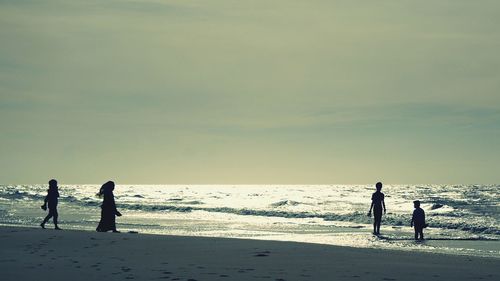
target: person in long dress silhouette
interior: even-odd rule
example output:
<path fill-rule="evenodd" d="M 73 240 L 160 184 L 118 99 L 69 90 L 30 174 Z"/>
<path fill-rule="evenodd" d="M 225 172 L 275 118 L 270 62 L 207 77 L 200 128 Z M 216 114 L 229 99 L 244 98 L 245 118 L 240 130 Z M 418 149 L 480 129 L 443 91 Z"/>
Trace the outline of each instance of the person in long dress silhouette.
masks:
<path fill-rule="evenodd" d="M 376 192 L 372 194 L 371 201 L 372 199 L 372 201 L 369 212 L 368 211 L 368 216 L 371 216 L 372 212 L 372 208 L 373 210 L 374 219 L 373 228 L 373 234 L 376 235 L 380 235 L 380 228 L 382 217 L 382 210 L 385 215 L 386 211 L 386 208 L 384 199 L 385 195 L 381 192 L 382 186 L 383 186 L 381 182 L 377 182 L 376 185 Z"/>
<path fill-rule="evenodd" d="M 109 181 L 102 185 L 99 192 L 97 196 L 103 197 L 103 202 L 101 206 L 101 219 L 98 226 L 97 225 L 96 231 L 101 232 L 105 232 L 109 231 L 118 232 L 116 228 L 116 216 L 121 216 L 121 213 L 117 210 L 114 198 L 113 192 L 115 185 L 113 181 Z"/>
<path fill-rule="evenodd" d="M 51 179 L 48 183 L 49 183 L 49 189 L 47 190 L 47 194 L 44 200 L 44 204 L 40 207 L 45 211 L 46 211 L 48 206 L 49 213 L 48 214 L 40 225 L 44 230 L 45 228 L 45 224 L 52 218 L 53 218 L 53 222 L 56 230 L 61 230 L 58 225 L 58 213 L 57 208 L 59 195 L 57 182 L 55 179 Z"/>

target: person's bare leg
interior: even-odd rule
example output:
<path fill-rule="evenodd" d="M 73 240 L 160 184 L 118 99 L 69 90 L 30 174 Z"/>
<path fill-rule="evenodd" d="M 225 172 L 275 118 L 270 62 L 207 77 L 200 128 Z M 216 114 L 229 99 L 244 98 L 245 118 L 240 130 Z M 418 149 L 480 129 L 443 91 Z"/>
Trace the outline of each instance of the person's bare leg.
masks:
<path fill-rule="evenodd" d="M 58 216 L 57 211 L 54 215 L 53 221 L 55 226 L 56 231 L 57 230 L 61 230 L 62 229 L 58 227 Z"/>
<path fill-rule="evenodd" d="M 52 216 L 52 215 L 49 211 L 49 214 L 45 217 L 43 221 L 40 225 L 44 230 L 45 228 L 45 224 L 49 221 Z"/>

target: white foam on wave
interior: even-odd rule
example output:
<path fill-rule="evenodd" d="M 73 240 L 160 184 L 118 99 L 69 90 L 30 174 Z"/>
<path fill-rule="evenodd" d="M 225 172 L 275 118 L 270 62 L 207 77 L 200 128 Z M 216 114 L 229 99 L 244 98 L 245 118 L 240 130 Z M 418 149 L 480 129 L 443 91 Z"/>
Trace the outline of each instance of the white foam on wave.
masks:
<path fill-rule="evenodd" d="M 186 213 L 185 216 L 192 217 L 194 212 L 202 212 L 208 221 L 221 214 L 229 218 L 238 217 L 244 221 L 250 221 L 257 217 L 281 218 L 288 221 L 311 227 L 306 221 L 314 221 L 315 225 L 329 227 L 332 223 L 370 226 L 371 219 L 366 216 L 373 187 L 366 185 L 330 185 L 294 186 L 262 185 L 258 186 L 240 185 L 146 185 L 123 186 L 118 185 L 115 190 L 118 206 L 126 211 L 137 213 L 144 217 L 153 218 L 164 212 Z M 500 235 L 499 218 L 499 196 L 492 196 L 499 186 L 448 186 L 444 185 L 414 186 L 400 185 L 402 186 L 385 186 L 383 191 L 386 195 L 386 204 L 389 212 L 384 218 L 384 226 L 408 227 L 413 206 L 412 200 L 420 199 L 428 216 L 429 223 L 436 229 L 441 229 L 443 233 L 458 230 L 463 231 L 471 236 L 479 234 Z M 96 185 L 60 185 L 61 203 L 67 208 L 65 212 L 97 214 L 101 199 L 95 196 L 100 187 Z M 46 186 L 41 185 L 0 186 L 0 199 L 25 201 L 27 205 L 32 203 L 38 208 L 46 193 Z M 16 208 L 12 204 L 1 208 Z M 3 214 L 12 212 L 0 212 L 0 216 L 6 218 Z M 18 219 L 22 222 L 30 220 Z M 17 219 L 10 217 L 13 222 Z"/>

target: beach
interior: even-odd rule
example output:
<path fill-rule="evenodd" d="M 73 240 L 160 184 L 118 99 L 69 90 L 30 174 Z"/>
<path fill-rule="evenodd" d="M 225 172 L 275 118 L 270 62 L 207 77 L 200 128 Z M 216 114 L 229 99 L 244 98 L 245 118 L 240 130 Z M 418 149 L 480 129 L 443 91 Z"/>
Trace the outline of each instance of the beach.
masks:
<path fill-rule="evenodd" d="M 429 281 L 500 280 L 500 94 L 500 55 L 500 1 L 348 1 L 118 0 L 58 0 L 28 1 L 0 0 L 0 232 L 0 281 L 161 280 L 207 281 L 212 280 L 328 281 L 333 280 Z"/>
<path fill-rule="evenodd" d="M 389 185 L 384 188 L 388 196 L 386 203 L 388 211 L 382 218 L 381 237 L 372 236 L 372 218 L 367 216 L 373 186 L 367 185 L 118 185 L 114 192 L 118 209 L 124 215 L 117 219 L 119 230 L 143 233 L 179 236 L 197 236 L 316 243 L 328 245 L 426 252 L 500 258 L 500 232 L 498 200 L 496 195 L 499 185 L 463 185 L 421 186 Z M 47 213 L 40 209 L 47 192 L 47 185 L 0 185 L 0 224 L 8 226 L 30 227 L 39 225 Z M 100 185 L 60 185 L 59 222 L 64 229 L 93 231 L 99 223 L 103 198 L 95 197 Z M 421 198 L 430 227 L 425 230 L 426 243 L 413 243 L 413 230 L 410 226 L 412 207 L 411 198 Z"/>
<path fill-rule="evenodd" d="M 447 255 L 432 253 L 355 248 L 303 243 L 221 238 L 193 237 L 128 233 L 101 233 L 86 231 L 65 230 L 61 231 L 22 227 L 5 227 L 0 227 L 0 269 L 3 281 L 16 280 L 35 280 L 40 278 L 52 280 L 145 280 L 288 280 L 498 280 L 500 276 L 500 259 L 469 256 Z"/>

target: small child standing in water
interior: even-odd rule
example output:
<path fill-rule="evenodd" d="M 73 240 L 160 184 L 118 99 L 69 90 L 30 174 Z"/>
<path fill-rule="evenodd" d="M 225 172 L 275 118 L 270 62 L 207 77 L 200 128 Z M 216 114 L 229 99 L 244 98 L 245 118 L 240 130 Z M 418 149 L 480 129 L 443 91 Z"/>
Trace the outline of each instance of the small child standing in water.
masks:
<path fill-rule="evenodd" d="M 415 209 L 413 213 L 411 222 L 411 226 L 414 227 L 415 233 L 415 240 L 419 240 L 419 236 L 420 236 L 420 240 L 424 240 L 423 230 L 426 226 L 425 219 L 425 214 L 424 210 L 420 207 L 420 202 L 421 201 L 417 200 L 412 203 L 414 203 L 414 207 Z"/>
<path fill-rule="evenodd" d="M 40 206 L 43 210 L 47 210 L 47 204 L 48 206 L 49 212 L 48 214 L 40 225 L 43 229 L 45 229 L 45 225 L 51 217 L 53 220 L 56 230 L 61 230 L 58 226 L 58 214 L 57 207 L 59 194 L 58 189 L 57 180 L 53 179 L 49 181 L 49 186 L 48 193 L 44 200 L 44 205 Z"/>

